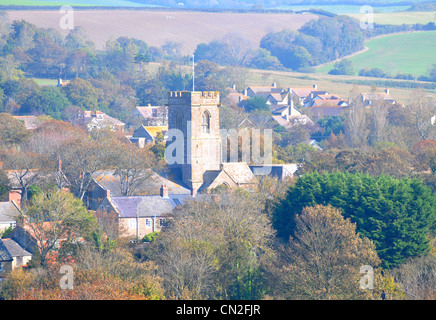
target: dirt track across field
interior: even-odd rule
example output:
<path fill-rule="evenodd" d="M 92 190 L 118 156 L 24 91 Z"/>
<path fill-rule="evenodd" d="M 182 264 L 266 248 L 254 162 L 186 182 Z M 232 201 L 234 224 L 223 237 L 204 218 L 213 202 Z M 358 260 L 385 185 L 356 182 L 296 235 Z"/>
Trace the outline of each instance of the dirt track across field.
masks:
<path fill-rule="evenodd" d="M 228 33 L 236 33 L 251 41 L 256 45 L 266 33 L 285 29 L 296 30 L 310 20 L 317 17 L 309 14 L 269 13 L 270 14 L 253 13 L 207 12 L 172 11 L 114 10 L 75 10 L 74 15 L 74 25 L 84 27 L 90 38 L 95 44 L 98 49 L 103 48 L 107 40 L 124 36 L 143 40 L 150 46 L 160 46 L 169 41 L 177 42 L 182 44 L 181 51 L 185 54 L 192 54 L 198 44 L 220 39 Z M 69 30 L 61 30 L 60 21 L 63 14 L 56 11 L 8 11 L 9 20 L 24 20 L 34 24 L 39 27 L 59 29 L 65 35 Z"/>

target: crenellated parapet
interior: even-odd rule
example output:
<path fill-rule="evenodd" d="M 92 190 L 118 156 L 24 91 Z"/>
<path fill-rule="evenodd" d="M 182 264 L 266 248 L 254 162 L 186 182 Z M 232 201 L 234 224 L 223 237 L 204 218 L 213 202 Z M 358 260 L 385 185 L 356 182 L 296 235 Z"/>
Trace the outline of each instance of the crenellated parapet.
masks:
<path fill-rule="evenodd" d="M 220 101 L 219 92 L 217 91 L 171 91 L 168 95 L 168 105 L 188 105 L 192 106 L 209 105 L 219 105 Z"/>

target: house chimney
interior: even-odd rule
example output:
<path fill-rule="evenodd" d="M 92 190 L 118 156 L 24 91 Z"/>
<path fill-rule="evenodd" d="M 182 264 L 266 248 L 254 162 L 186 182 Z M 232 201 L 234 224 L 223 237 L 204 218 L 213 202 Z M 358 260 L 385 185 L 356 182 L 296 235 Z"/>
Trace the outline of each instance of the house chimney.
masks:
<path fill-rule="evenodd" d="M 314 84 L 313 87 L 313 89 L 317 89 L 317 84 Z"/>
<path fill-rule="evenodd" d="M 274 83 L 276 82 L 272 83 L 272 87 L 275 88 L 276 88 L 276 83 Z"/>
<path fill-rule="evenodd" d="M 236 89 L 236 84 L 233 84 L 232 87 L 235 91 Z"/>
<path fill-rule="evenodd" d="M 387 87 L 385 90 L 385 92 L 388 96 L 390 92 L 390 91 Z"/>
<path fill-rule="evenodd" d="M 246 89 L 245 88 L 243 93 L 246 97 L 248 94 L 248 90 Z"/>
<path fill-rule="evenodd" d="M 168 198 L 168 189 L 167 185 L 162 185 L 160 189 L 160 193 L 161 197 L 166 198 Z"/>
<path fill-rule="evenodd" d="M 192 188 L 191 192 L 191 196 L 194 197 L 197 195 L 197 189 L 196 188 Z"/>
<path fill-rule="evenodd" d="M 8 196 L 8 201 L 10 202 L 14 202 L 20 209 L 21 203 L 21 197 L 22 199 L 21 192 L 22 194 L 21 190 L 10 190 Z"/>

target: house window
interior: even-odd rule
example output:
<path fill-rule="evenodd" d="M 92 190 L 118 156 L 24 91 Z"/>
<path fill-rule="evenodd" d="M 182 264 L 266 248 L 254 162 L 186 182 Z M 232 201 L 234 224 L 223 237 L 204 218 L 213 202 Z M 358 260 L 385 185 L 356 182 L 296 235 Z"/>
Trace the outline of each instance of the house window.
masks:
<path fill-rule="evenodd" d="M 165 222 L 165 219 L 159 219 L 159 227 L 163 227 Z"/>
<path fill-rule="evenodd" d="M 129 229 L 136 229 L 136 220 L 134 219 L 129 219 Z"/>
<path fill-rule="evenodd" d="M 146 227 L 151 227 L 151 219 L 150 218 L 146 218 L 145 223 Z"/>
<path fill-rule="evenodd" d="M 202 124 L 201 122 L 202 129 L 202 133 L 210 133 L 210 116 L 209 112 L 205 111 L 202 115 Z"/>

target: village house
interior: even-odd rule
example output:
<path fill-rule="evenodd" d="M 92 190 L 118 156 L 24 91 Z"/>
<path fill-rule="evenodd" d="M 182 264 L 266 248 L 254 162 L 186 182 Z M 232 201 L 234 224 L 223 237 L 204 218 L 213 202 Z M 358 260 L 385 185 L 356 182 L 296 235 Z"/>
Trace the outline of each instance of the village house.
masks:
<path fill-rule="evenodd" d="M 99 171 L 94 174 L 88 190 L 85 194 L 84 199 L 85 204 L 89 210 L 97 210 L 102 200 L 109 194 L 113 197 L 120 197 L 125 196 L 119 176 L 117 176 L 113 170 L 108 170 L 106 171 Z M 159 189 L 161 185 L 167 185 L 169 195 L 183 195 L 190 194 L 190 190 L 185 186 L 179 177 L 172 175 L 166 175 L 157 173 L 151 170 L 147 170 L 142 174 L 144 175 L 142 183 L 135 186 L 130 195 L 134 196 L 157 195 L 159 194 Z"/>
<path fill-rule="evenodd" d="M 8 195 L 8 202 L 0 202 L 0 235 L 5 230 L 9 228 L 14 228 L 16 225 L 17 219 L 20 214 L 21 200 L 21 190 L 11 190 Z"/>
<path fill-rule="evenodd" d="M 106 114 L 100 111 L 80 111 L 75 119 L 70 120 L 71 124 L 79 126 L 87 130 L 87 131 L 91 131 L 97 129 L 108 129 L 114 131 L 119 131 L 124 132 L 125 123 Z"/>
<path fill-rule="evenodd" d="M 284 90 L 280 88 L 278 88 L 276 83 L 272 83 L 271 86 L 251 86 L 244 90 L 244 95 L 249 97 L 250 98 L 254 97 L 255 96 L 262 96 L 266 99 L 270 94 L 277 93 L 281 94 Z"/>
<path fill-rule="evenodd" d="M 132 136 L 127 136 L 129 140 L 140 148 L 142 148 L 146 145 L 155 141 L 159 134 L 162 134 L 165 140 L 168 127 L 166 126 L 147 126 L 141 125 L 140 127 L 135 130 Z"/>
<path fill-rule="evenodd" d="M 13 239 L 7 238 L 3 239 L 0 239 L 0 281 L 4 278 L 11 272 L 15 269 L 21 267 L 25 266 L 32 258 L 32 254 L 26 250 L 16 242 Z"/>
<path fill-rule="evenodd" d="M 369 106 L 375 103 L 375 102 L 379 102 L 391 104 L 395 104 L 399 103 L 390 95 L 390 89 L 386 89 L 382 92 L 376 92 L 364 93 L 360 94 L 360 97 L 361 101 L 364 105 L 365 106 Z"/>
<path fill-rule="evenodd" d="M 103 219 L 108 218 L 114 221 L 120 236 L 135 237 L 139 239 L 152 232 L 160 231 L 165 224 L 168 215 L 172 212 L 174 208 L 184 203 L 186 199 L 191 198 L 190 194 L 178 195 L 170 195 L 166 185 L 162 185 L 160 189 L 160 195 L 130 196 L 111 196 L 109 191 L 98 207 L 97 214 L 100 224 L 107 224 Z"/>
<path fill-rule="evenodd" d="M 239 106 L 241 107 L 244 101 L 246 101 L 249 97 L 246 95 L 237 91 L 236 86 L 237 85 L 234 85 L 230 88 L 226 88 L 227 95 L 226 98 L 226 102 L 231 105 L 234 106 Z"/>
<path fill-rule="evenodd" d="M 294 88 L 289 88 L 288 90 L 292 99 L 296 98 L 296 100 L 300 106 L 304 106 L 305 104 L 305 100 L 311 96 L 312 95 L 313 96 L 319 94 L 328 94 L 328 92 L 324 90 L 319 90 L 317 85 L 315 83 L 312 87 Z"/>
<path fill-rule="evenodd" d="M 168 110 L 167 106 L 151 106 L 150 104 L 147 106 L 138 106 L 133 109 L 130 114 L 127 120 L 129 124 L 137 125 L 152 126 L 167 126 Z"/>

